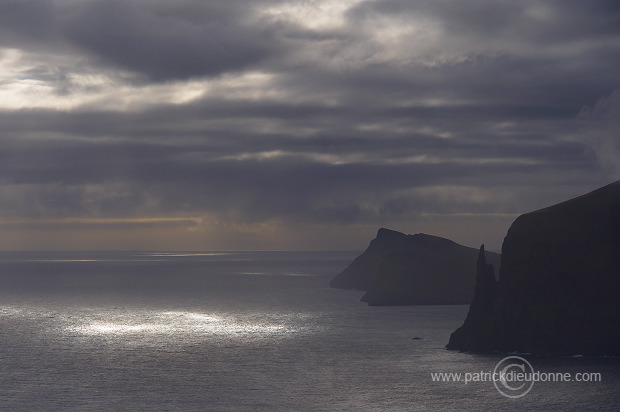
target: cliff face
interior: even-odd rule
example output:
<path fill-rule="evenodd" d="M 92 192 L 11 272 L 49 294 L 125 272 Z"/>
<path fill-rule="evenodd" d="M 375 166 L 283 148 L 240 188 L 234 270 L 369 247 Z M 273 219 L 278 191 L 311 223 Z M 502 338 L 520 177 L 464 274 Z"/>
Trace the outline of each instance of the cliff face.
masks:
<path fill-rule="evenodd" d="M 416 305 L 439 304 L 466 304 L 472 300 L 475 281 L 475 262 L 478 251 L 458 244 L 450 240 L 425 234 L 408 235 L 385 229 L 380 229 L 376 237 L 365 252 L 354 260 L 352 264 L 330 282 L 330 286 L 363 290 L 368 291 L 361 300 L 373 305 Z M 499 265 L 500 258 L 498 254 L 487 252 L 487 258 Z"/>
<path fill-rule="evenodd" d="M 468 327 L 468 321 L 450 337 L 449 349 L 481 351 L 489 350 L 529 352 L 540 354 L 620 354 L 620 181 L 583 196 L 537 211 L 520 216 L 511 226 L 503 243 L 499 286 L 491 313 L 473 315 Z M 492 318 L 490 329 L 476 331 L 470 326 L 490 322 Z"/>
<path fill-rule="evenodd" d="M 405 251 L 412 249 L 412 237 L 399 232 L 383 228 L 380 228 L 375 239 L 373 239 L 367 249 L 359 256 L 343 271 L 334 277 L 329 283 L 330 287 L 345 289 L 353 289 L 365 291 L 371 287 L 378 275 L 379 267 L 387 255 L 391 253 Z"/>

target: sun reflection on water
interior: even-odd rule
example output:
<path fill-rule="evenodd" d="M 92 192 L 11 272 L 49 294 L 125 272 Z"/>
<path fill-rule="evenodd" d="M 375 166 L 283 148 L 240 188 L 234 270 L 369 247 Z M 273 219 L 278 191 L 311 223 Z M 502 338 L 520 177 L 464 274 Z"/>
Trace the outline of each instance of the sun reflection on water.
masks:
<path fill-rule="evenodd" d="M 279 336 L 283 337 L 293 334 L 302 332 L 307 329 L 300 315 L 267 315 L 263 314 L 247 315 L 219 315 L 181 311 L 164 311 L 160 312 L 133 314 L 125 316 L 120 316 L 105 322 L 100 321 L 84 322 L 67 328 L 72 332 L 82 335 L 100 335 L 104 336 L 123 335 L 131 336 L 158 335 L 176 335 L 180 337 L 188 335 L 213 335 L 221 337 L 233 337 L 244 338 L 249 336 L 256 337 L 272 337 Z"/>

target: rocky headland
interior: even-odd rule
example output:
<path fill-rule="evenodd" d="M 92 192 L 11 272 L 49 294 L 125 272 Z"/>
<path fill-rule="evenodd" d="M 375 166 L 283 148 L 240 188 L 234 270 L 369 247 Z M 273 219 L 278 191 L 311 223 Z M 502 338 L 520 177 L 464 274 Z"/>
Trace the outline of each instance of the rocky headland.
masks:
<path fill-rule="evenodd" d="M 499 282 L 495 278 L 483 255 L 478 259 L 477 280 L 474 297 L 465 323 L 451 335 L 447 349 L 480 352 L 498 351 L 503 352 L 521 352 L 545 355 L 620 355 L 620 180 L 587 194 L 544 209 L 525 214 L 517 218 L 508 231 L 503 244 Z"/>
<path fill-rule="evenodd" d="M 475 264 L 478 254 L 478 250 L 460 245 L 448 239 L 425 234 L 406 235 L 389 229 L 381 228 L 366 250 L 349 265 L 346 269 L 331 280 L 330 286 L 335 288 L 354 289 L 367 291 L 361 300 L 373 305 L 421 305 L 466 304 L 471 302 L 476 278 Z M 500 263 L 500 255 L 488 251 L 485 257 L 497 265 Z"/>

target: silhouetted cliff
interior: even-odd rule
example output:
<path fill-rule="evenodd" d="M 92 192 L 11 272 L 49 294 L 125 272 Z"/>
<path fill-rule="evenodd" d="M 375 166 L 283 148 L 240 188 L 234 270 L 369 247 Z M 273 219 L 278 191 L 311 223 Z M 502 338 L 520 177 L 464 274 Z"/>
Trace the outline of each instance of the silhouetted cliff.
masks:
<path fill-rule="evenodd" d="M 334 277 L 330 282 L 330 286 L 334 288 L 363 290 L 364 291 L 368 290 L 375 280 L 378 275 L 379 267 L 385 257 L 391 253 L 402 251 L 407 251 L 413 248 L 413 242 L 412 237 L 399 232 L 383 228 L 379 228 L 376 238 L 371 241 L 367 249 L 359 256 L 343 271 Z"/>
<path fill-rule="evenodd" d="M 363 290 L 367 291 L 362 300 L 372 305 L 414 305 L 437 304 L 465 304 L 471 302 L 475 281 L 475 263 L 478 250 L 457 244 L 451 240 L 424 234 L 408 235 L 382 228 L 364 253 L 354 260 L 349 267 L 329 282 L 331 287 Z M 500 258 L 498 254 L 487 252 L 487 258 L 499 265 Z"/>
<path fill-rule="evenodd" d="M 520 216 L 511 226 L 504 241 L 499 286 L 496 298 L 488 291 L 474 298 L 466 323 L 452 334 L 447 348 L 474 351 L 495 350 L 567 355 L 572 354 L 620 354 L 620 181 L 580 197 L 537 211 Z M 495 302 L 487 311 L 474 311 L 474 305 L 490 299 Z M 491 325 L 483 329 L 482 324 Z"/>
<path fill-rule="evenodd" d="M 463 325 L 452 333 L 447 349 L 453 349 L 457 348 L 464 351 L 489 351 L 494 349 L 494 310 L 497 293 L 497 283 L 494 272 L 494 265 L 486 263 L 484 251 L 484 245 L 482 245 L 478 256 L 476 282 L 474 294 L 467 317 Z"/>

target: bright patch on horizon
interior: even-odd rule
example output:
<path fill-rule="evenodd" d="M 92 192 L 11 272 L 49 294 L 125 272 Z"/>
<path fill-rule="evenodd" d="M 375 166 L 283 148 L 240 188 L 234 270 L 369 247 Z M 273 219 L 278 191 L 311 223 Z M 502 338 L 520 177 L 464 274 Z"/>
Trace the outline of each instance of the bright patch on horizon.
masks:
<path fill-rule="evenodd" d="M 46 218 L 40 219 L 34 218 L 0 219 L 0 226 L 35 226 L 58 225 L 62 226 L 83 225 L 95 225 L 99 226 L 112 225 L 121 225 L 125 224 L 130 225 L 134 224 L 144 225 L 173 224 L 193 226 L 201 226 L 203 223 L 203 218 L 190 217 L 184 218 L 179 218 Z"/>

